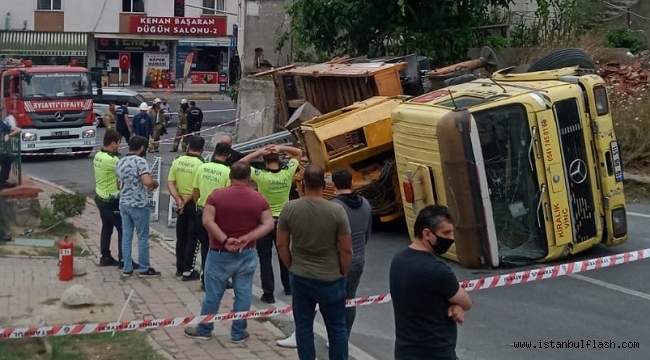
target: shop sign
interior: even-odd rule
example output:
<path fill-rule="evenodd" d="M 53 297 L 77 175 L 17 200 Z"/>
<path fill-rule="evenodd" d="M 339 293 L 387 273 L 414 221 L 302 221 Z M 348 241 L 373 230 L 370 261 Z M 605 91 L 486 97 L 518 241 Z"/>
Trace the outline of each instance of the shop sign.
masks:
<path fill-rule="evenodd" d="M 130 16 L 130 33 L 135 34 L 175 35 L 182 36 L 190 35 L 193 36 L 226 36 L 227 26 L 227 18 L 223 16 L 200 18 L 161 17 L 136 16 Z"/>
<path fill-rule="evenodd" d="M 169 43 L 166 41 L 131 39 L 115 39 L 101 38 L 96 40 L 96 51 L 100 52 L 104 51 L 125 52 L 169 52 L 170 48 Z"/>
<path fill-rule="evenodd" d="M 170 65 L 169 60 L 169 54 L 153 53 L 146 53 L 143 55 L 144 63 L 144 67 L 147 69 L 151 68 L 162 69 L 169 69 Z"/>
<path fill-rule="evenodd" d="M 218 82 L 218 73 L 216 72 L 206 72 L 192 71 L 190 77 L 190 83 L 193 84 L 217 84 Z"/>

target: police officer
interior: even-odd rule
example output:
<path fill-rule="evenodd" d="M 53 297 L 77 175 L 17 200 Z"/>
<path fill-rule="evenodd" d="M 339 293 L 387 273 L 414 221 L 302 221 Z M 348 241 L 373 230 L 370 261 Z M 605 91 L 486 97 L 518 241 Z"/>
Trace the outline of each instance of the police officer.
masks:
<path fill-rule="evenodd" d="M 259 192 L 268 200 L 277 228 L 277 218 L 288 201 L 293 184 L 293 178 L 302 158 L 302 150 L 296 147 L 273 145 L 267 145 L 266 147 L 258 150 L 244 157 L 241 161 L 249 163 L 257 157 L 262 156 L 265 166 L 261 169 L 252 169 L 251 177 L 256 184 Z M 272 262 L 272 250 L 276 240 L 276 228 L 257 242 L 257 247 L 260 266 L 260 273 L 263 293 L 261 301 L 271 304 L 275 303 L 274 290 L 275 286 Z M 281 280 L 284 287 L 285 295 L 291 295 L 291 288 L 289 280 L 289 272 L 283 262 L 279 261 L 280 265 Z M 290 159 L 287 165 L 282 165 L 279 156 L 281 152 L 288 154 Z"/>
<path fill-rule="evenodd" d="M 197 220 L 193 238 L 198 239 L 201 248 L 202 270 L 202 275 L 207 257 L 209 242 L 208 234 L 201 221 L 203 208 L 209 195 L 215 190 L 225 187 L 230 183 L 229 177 L 230 169 L 228 165 L 226 165 L 225 161 L 231 150 L 230 145 L 223 143 L 218 143 L 215 147 L 212 160 L 200 166 L 196 174 L 193 185 L 193 196 L 197 205 Z M 182 280 L 191 280 L 192 278 L 185 279 L 185 274 Z M 203 276 L 201 276 L 202 284 L 204 281 Z M 190 275 L 195 277 L 197 275 Z"/>
<path fill-rule="evenodd" d="M 179 144 L 182 140 L 182 150 L 185 151 L 187 147 L 187 141 L 188 137 L 186 136 L 187 132 L 187 125 L 189 109 L 188 102 L 186 99 L 182 99 L 180 103 L 180 107 L 178 111 L 178 120 L 177 129 L 173 145 L 172 152 L 178 151 Z"/>
<path fill-rule="evenodd" d="M 195 176 L 199 167 L 205 162 L 201 156 L 203 152 L 205 143 L 205 139 L 199 136 L 192 136 L 188 142 L 188 146 L 187 153 L 178 157 L 172 162 L 167 181 L 167 185 L 170 193 L 176 204 L 178 214 L 176 228 L 176 276 L 183 276 L 183 279 L 192 279 L 193 274 L 198 279 L 198 274 L 193 269 L 193 265 L 194 253 L 196 245 L 196 237 L 192 236 L 192 232 L 195 227 L 195 223 L 198 219 L 196 215 L 196 206 L 193 197 L 193 187 Z"/>
<path fill-rule="evenodd" d="M 164 114 L 161 108 L 161 104 L 162 102 L 160 98 L 155 98 L 152 103 L 153 105 L 149 111 L 149 115 L 150 115 L 153 121 L 153 132 L 152 134 L 153 138 L 149 145 L 149 152 L 159 152 L 159 141 L 160 141 L 164 126 Z"/>
<path fill-rule="evenodd" d="M 122 248 L 122 222 L 119 209 L 119 192 L 115 170 L 119 157 L 118 151 L 119 145 L 122 135 L 116 131 L 112 130 L 107 130 L 104 136 L 103 143 L 103 148 L 94 155 L 93 164 L 95 183 L 95 193 L 94 200 L 100 213 L 101 223 L 102 221 L 100 241 L 101 256 L 99 266 L 118 266 L 123 267 Z M 118 260 L 114 259 L 111 254 L 110 247 L 111 240 L 114 229 L 116 229 L 118 237 Z M 139 267 L 134 263 L 134 269 Z"/>
<path fill-rule="evenodd" d="M 126 142 L 128 142 L 130 138 L 132 131 L 131 127 L 131 123 L 129 120 L 128 101 L 124 101 L 122 104 L 115 109 L 116 127 L 117 132 L 123 137 L 124 137 Z"/>
<path fill-rule="evenodd" d="M 203 119 L 203 113 L 201 109 L 196 106 L 196 101 L 190 101 L 190 106 L 188 116 L 188 121 L 187 123 L 189 132 L 199 132 L 201 128 Z"/>

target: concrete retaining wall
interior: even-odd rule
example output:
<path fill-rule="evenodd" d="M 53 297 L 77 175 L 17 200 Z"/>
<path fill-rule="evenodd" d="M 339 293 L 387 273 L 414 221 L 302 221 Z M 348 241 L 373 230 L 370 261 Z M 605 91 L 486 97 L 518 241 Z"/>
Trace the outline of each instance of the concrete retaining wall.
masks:
<path fill-rule="evenodd" d="M 278 113 L 275 103 L 275 87 L 272 80 L 265 80 L 249 77 L 241 79 L 239 83 L 239 91 L 237 107 L 237 112 L 239 120 L 236 127 L 236 142 L 240 143 L 246 141 L 252 140 L 276 132 L 275 125 L 277 123 Z"/>

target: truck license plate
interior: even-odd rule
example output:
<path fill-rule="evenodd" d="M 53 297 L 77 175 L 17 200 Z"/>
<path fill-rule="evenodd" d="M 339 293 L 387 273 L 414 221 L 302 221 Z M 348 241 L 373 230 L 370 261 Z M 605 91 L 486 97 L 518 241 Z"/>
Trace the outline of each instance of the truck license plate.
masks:
<path fill-rule="evenodd" d="M 51 136 L 67 136 L 69 135 L 69 131 L 53 131 L 52 133 L 51 131 Z"/>
<path fill-rule="evenodd" d="M 614 141 L 610 143 L 610 147 L 612 156 L 612 160 L 614 169 L 614 173 L 616 182 L 622 182 L 624 178 L 621 160 L 618 142 Z"/>

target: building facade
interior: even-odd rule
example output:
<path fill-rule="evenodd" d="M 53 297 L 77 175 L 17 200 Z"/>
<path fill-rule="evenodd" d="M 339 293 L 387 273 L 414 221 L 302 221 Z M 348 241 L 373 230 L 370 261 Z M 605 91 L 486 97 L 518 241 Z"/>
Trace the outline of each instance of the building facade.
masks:
<path fill-rule="evenodd" d="M 0 32 L 0 58 L 30 58 L 34 64 L 69 64 L 73 58 L 81 65 L 102 73 L 104 85 L 141 85 L 149 87 L 160 87 L 175 86 L 177 80 L 183 76 L 189 53 L 192 59 L 187 83 L 213 85 L 235 81 L 239 73 L 239 38 L 243 36 L 238 24 L 242 18 L 240 0 L 2 0 L 5 13 L 5 25 Z"/>

